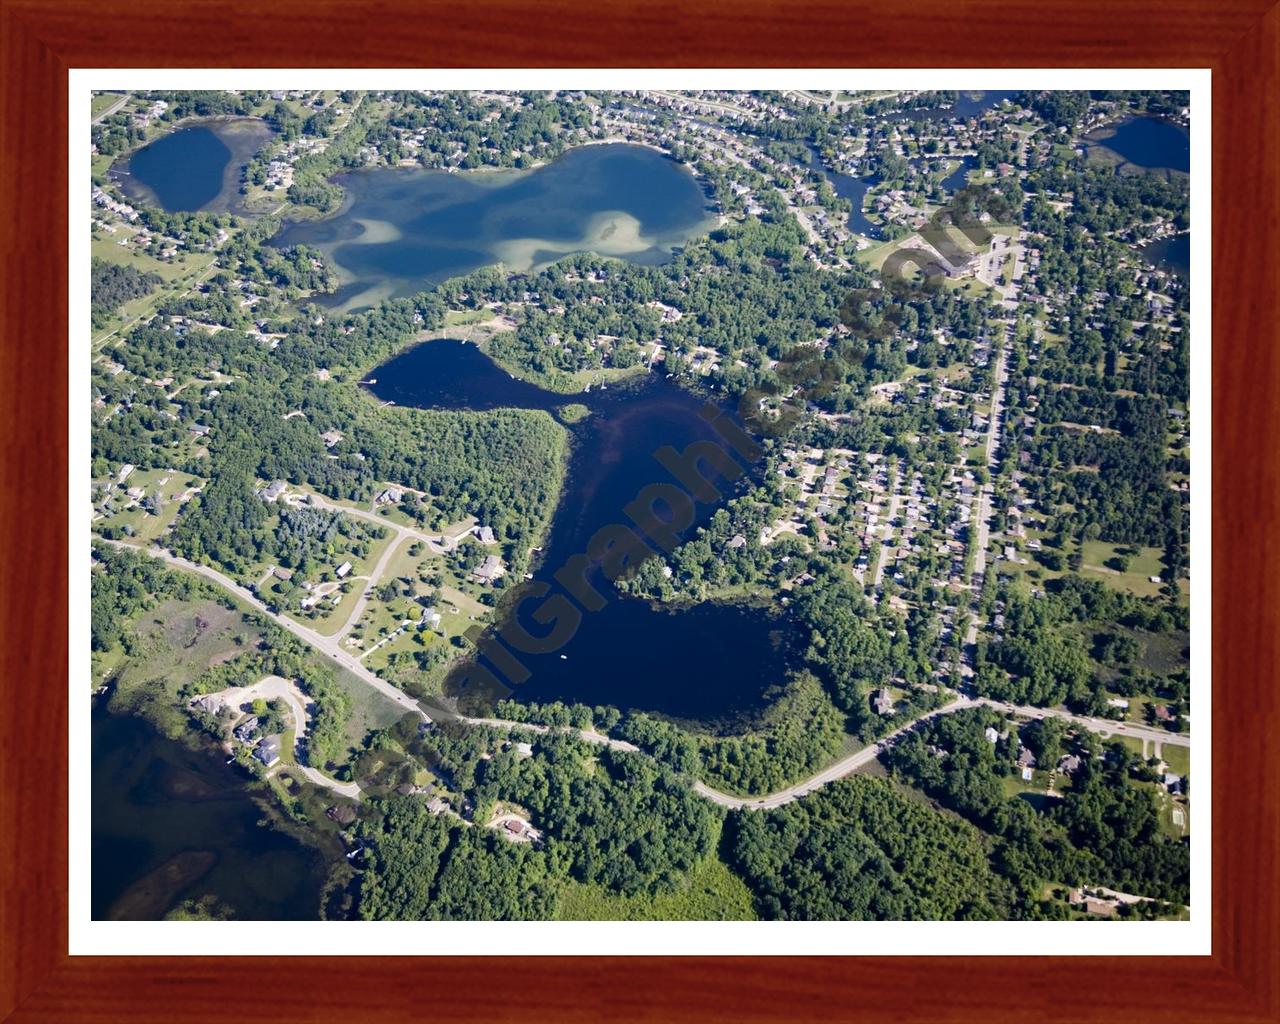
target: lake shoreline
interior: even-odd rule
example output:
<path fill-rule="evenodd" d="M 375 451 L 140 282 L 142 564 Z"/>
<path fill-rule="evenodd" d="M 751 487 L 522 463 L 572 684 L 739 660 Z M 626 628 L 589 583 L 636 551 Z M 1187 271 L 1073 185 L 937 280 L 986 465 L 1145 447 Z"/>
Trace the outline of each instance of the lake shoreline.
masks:
<path fill-rule="evenodd" d="M 113 159 L 107 171 L 108 178 L 133 201 L 158 208 L 168 214 L 183 213 L 227 214 L 250 221 L 262 219 L 265 215 L 248 209 L 240 192 L 240 177 L 253 156 L 269 144 L 276 134 L 262 118 L 248 115 L 219 114 L 206 116 L 189 116 L 175 122 L 163 132 L 135 147 L 119 154 Z M 138 155 L 154 146 L 166 143 L 185 132 L 194 129 L 205 129 L 211 132 L 228 151 L 218 191 L 206 201 L 193 208 L 165 203 L 155 185 L 146 181 L 133 171 L 133 162 Z M 238 139 L 230 129 L 245 127 L 244 138 Z"/>
<path fill-rule="evenodd" d="M 323 920 L 325 894 L 345 885 L 346 861 L 322 834 L 290 817 L 282 794 L 267 781 L 247 776 L 242 769 L 225 764 L 225 751 L 190 722 L 175 736 L 143 712 L 109 709 L 109 699 L 94 697 L 93 763 L 128 753 L 124 762 L 136 781 L 107 787 L 107 779 L 119 773 L 107 772 L 91 798 L 95 817 L 104 813 L 113 824 L 105 838 L 95 821 L 93 891 L 94 919 L 158 920 L 187 898 L 215 895 L 241 919 L 281 917 L 272 907 L 290 907 L 283 919 Z M 316 881 L 316 904 L 304 913 L 301 904 L 263 901 L 252 890 L 227 892 L 228 883 L 241 876 L 234 860 L 216 845 L 229 828 L 223 822 L 234 823 L 257 856 L 268 855 L 284 866 L 292 859 Z M 204 836 L 174 835 L 166 823 L 177 817 Z M 104 868 L 99 859 L 114 863 L 125 848 L 133 851 L 127 868 Z M 201 786 L 197 793 L 185 782 L 185 773 L 193 773 Z M 135 852 L 139 843 L 145 844 L 146 853 Z M 145 867 L 139 875 L 133 871 L 139 862 Z M 295 899 L 310 891 L 304 884 Z"/>
<path fill-rule="evenodd" d="M 501 267 L 514 274 L 535 274 L 567 257 L 586 252 L 647 266 L 668 263 L 680 247 L 715 230 L 721 220 L 705 181 L 661 147 L 632 141 L 591 140 L 533 168 L 456 171 L 409 167 L 362 167 L 332 175 L 327 181 L 344 189 L 343 201 L 331 215 L 303 220 L 288 216 L 269 244 L 278 249 L 302 243 L 318 249 L 337 267 L 344 287 L 333 296 L 311 296 L 320 306 L 344 313 L 372 307 L 390 298 L 411 297 L 486 267 Z M 367 231 L 368 223 L 395 225 L 395 235 L 383 240 Z"/>

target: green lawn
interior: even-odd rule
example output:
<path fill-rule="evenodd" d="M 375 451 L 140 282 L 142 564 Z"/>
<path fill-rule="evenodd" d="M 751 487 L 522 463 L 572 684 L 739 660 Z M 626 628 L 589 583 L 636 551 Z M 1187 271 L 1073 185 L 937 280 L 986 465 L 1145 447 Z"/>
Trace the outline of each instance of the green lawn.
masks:
<path fill-rule="evenodd" d="M 1190 748 L 1166 743 L 1162 745 L 1162 756 L 1172 773 L 1184 776 L 1188 775 L 1190 771 Z"/>
<path fill-rule="evenodd" d="M 122 97 L 122 93 L 110 92 L 96 93 L 91 97 L 91 116 L 96 117 L 116 104 Z"/>
<path fill-rule="evenodd" d="M 155 272 L 163 278 L 165 283 L 150 294 L 126 302 L 114 312 L 105 326 L 93 332 L 92 341 L 96 343 L 125 326 L 150 316 L 162 302 L 192 286 L 210 267 L 216 258 L 214 253 L 181 254 L 171 263 L 156 259 L 129 246 L 122 246 L 117 243 L 130 229 L 122 227 L 115 235 L 103 232 L 91 241 L 91 252 L 93 256 L 113 263 L 132 266 L 143 272 Z"/>
<path fill-rule="evenodd" d="M 494 319 L 495 313 L 490 309 L 485 308 L 478 310 L 450 310 L 446 312 L 444 322 L 445 326 L 459 326 L 485 322 Z"/>
<path fill-rule="evenodd" d="M 1010 252 L 1006 257 L 1001 276 L 1001 283 L 1006 286 L 1011 285 L 1016 262 L 1016 255 Z"/>
<path fill-rule="evenodd" d="M 112 493 L 112 506 L 117 510 L 112 514 L 95 522 L 95 527 L 111 526 L 119 528 L 127 526 L 132 527 L 134 540 L 150 542 L 157 539 L 172 525 L 182 506 L 175 498 L 200 480 L 189 474 L 160 469 L 147 470 L 135 470 L 127 479 L 123 488 L 117 486 Z M 145 493 L 144 498 L 155 495 L 161 503 L 159 513 L 155 515 L 145 511 L 139 503 L 130 508 L 122 507 L 130 500 L 125 493 L 129 488 L 142 488 Z"/>
<path fill-rule="evenodd" d="M 299 603 L 304 595 L 301 590 L 294 592 L 287 613 L 292 618 L 326 636 L 333 636 L 347 622 L 355 603 L 369 582 L 368 577 L 389 544 L 395 540 L 395 535 L 388 531 L 386 536 L 369 543 L 367 555 L 357 555 L 348 550 L 337 551 L 325 571 L 318 573 L 312 583 L 337 582 L 335 567 L 344 562 L 351 562 L 353 567 L 344 580 L 346 592 L 336 606 L 332 602 L 332 593 L 326 594 L 311 611 L 303 611 Z M 375 602 L 372 598 L 364 613 L 366 619 Z M 374 583 L 375 588 L 384 581 L 379 580 Z M 263 566 L 263 572 L 270 566 Z"/>
<path fill-rule="evenodd" d="M 1130 558 L 1128 568 L 1125 572 L 1118 572 L 1105 565 L 1108 560 L 1118 556 L 1120 548 L 1126 545 L 1115 545 L 1100 541 L 1085 541 L 1082 548 L 1083 559 L 1082 572 L 1090 577 L 1100 579 L 1109 586 L 1147 597 L 1159 596 L 1163 584 L 1149 582 L 1151 576 L 1163 576 L 1162 550 L 1152 547 L 1139 547 L 1139 553 Z"/>
<path fill-rule="evenodd" d="M 398 721 L 406 712 L 397 704 L 347 670 L 338 668 L 334 673 L 335 682 L 351 697 L 352 711 L 345 728 L 345 739 L 348 751 L 352 756 L 362 749 L 365 738 L 369 732 L 384 729 Z"/>
<path fill-rule="evenodd" d="M 136 230 L 128 226 L 120 226 L 115 234 L 102 231 L 91 242 L 91 256 L 114 263 L 132 266 L 143 272 L 156 272 L 168 283 L 189 276 L 207 267 L 215 258 L 214 253 L 179 253 L 172 263 L 157 259 L 131 245 L 121 246 L 118 241 L 134 234 Z"/>
<path fill-rule="evenodd" d="M 865 265 L 874 269 L 879 270 L 890 254 L 902 247 L 904 239 L 896 239 L 883 242 L 859 251 L 856 258 Z"/>

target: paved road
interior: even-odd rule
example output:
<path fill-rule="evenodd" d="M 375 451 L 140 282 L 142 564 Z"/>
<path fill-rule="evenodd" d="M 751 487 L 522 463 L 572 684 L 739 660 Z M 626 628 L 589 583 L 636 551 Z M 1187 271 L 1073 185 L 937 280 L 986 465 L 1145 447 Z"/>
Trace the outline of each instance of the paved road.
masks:
<path fill-rule="evenodd" d="M 985 578 L 995 476 L 994 467 L 1000 443 L 1003 424 L 1003 412 L 1004 392 L 1008 376 L 1007 369 L 1007 356 L 1012 343 L 1012 325 L 1007 325 L 1006 338 L 996 364 L 985 452 L 988 471 L 988 481 L 980 490 L 975 514 L 977 535 L 974 569 L 974 576 L 979 582 Z M 978 627 L 976 611 L 972 616 L 965 640 L 966 648 L 972 648 L 976 642 Z M 981 582 L 975 588 L 975 600 L 981 592 Z"/>
<path fill-rule="evenodd" d="M 693 787 L 700 795 L 726 808 L 766 809 L 781 806 L 853 772 L 876 758 L 888 743 L 924 722 L 937 716 L 981 705 L 1031 718 L 1060 717 L 1105 735 L 1121 735 L 1190 747 L 1190 737 L 1142 725 L 1076 715 L 1063 710 L 1010 705 L 987 698 L 960 697 L 949 704 L 903 726 L 869 746 L 778 792 L 748 799 L 719 791 L 699 781 Z M 378 676 L 337 646 L 336 642 L 268 609 L 254 594 L 213 568 L 192 563 L 156 546 L 147 549 L 117 541 L 103 541 L 119 548 L 142 551 L 178 567 L 201 574 L 236 594 L 295 635 L 350 670 L 355 676 L 409 711 L 431 720 L 415 700 Z M 434 718 L 450 718 L 466 724 L 544 733 L 552 731 L 548 726 L 491 718 L 471 718 L 433 707 Z M 632 753 L 640 749 L 632 744 L 589 730 L 578 730 L 578 736 L 587 741 Z M 332 780 L 318 783 L 345 793 Z"/>
<path fill-rule="evenodd" d="M 1190 746 L 1190 736 L 1147 726 L 1073 714 L 1064 710 L 1011 705 L 986 698 L 960 697 L 949 704 L 903 726 L 874 743 L 791 786 L 762 797 L 739 797 L 716 790 L 700 781 L 694 784 L 695 791 L 715 803 L 731 809 L 769 809 L 782 806 L 839 779 L 849 775 L 878 757 L 893 741 L 914 729 L 922 723 L 943 715 L 978 706 L 986 706 L 1002 712 L 1011 711 L 1020 716 L 1036 719 L 1055 717 L 1083 726 L 1104 736 L 1131 736 L 1179 746 Z"/>
<path fill-rule="evenodd" d="M 360 800 L 362 795 L 359 785 L 353 782 L 345 783 L 338 782 L 312 767 L 300 765 L 282 765 L 276 770 L 283 770 L 293 774 L 301 774 L 314 784 L 321 787 L 329 789 L 353 800 Z"/>
<path fill-rule="evenodd" d="M 881 585 L 890 547 L 897 547 L 898 528 L 894 525 L 899 510 L 901 481 L 899 477 L 898 484 L 891 495 L 886 512 L 885 525 L 888 529 L 887 534 L 882 539 L 876 566 L 872 578 L 872 587 Z"/>
<path fill-rule="evenodd" d="M 960 697 L 951 704 L 905 725 L 865 748 L 836 762 L 806 779 L 789 787 L 761 797 L 744 798 L 721 792 L 699 781 L 693 786 L 696 792 L 715 803 L 730 809 L 768 809 L 780 807 L 852 773 L 875 759 L 892 741 L 915 728 L 921 723 L 951 712 L 974 706 L 974 701 Z"/>
<path fill-rule="evenodd" d="M 306 698 L 292 681 L 276 675 L 269 675 L 246 687 L 232 687 L 205 695 L 218 698 L 225 704 L 234 707 L 246 704 L 259 697 L 267 700 L 282 699 L 291 708 L 295 731 L 295 743 L 300 746 L 307 734 L 310 718 L 306 710 Z"/>
<path fill-rule="evenodd" d="M 104 110 L 92 119 L 91 123 L 95 124 L 118 111 L 130 98 L 131 94 L 127 92 L 112 105 Z"/>
<path fill-rule="evenodd" d="M 576 730 L 571 727 L 551 727 L 546 725 L 493 718 L 474 718 L 459 716 L 460 720 L 471 725 L 486 726 L 511 730 L 522 730 L 542 734 L 553 732 L 574 732 L 581 740 L 626 752 L 640 752 L 640 748 L 629 742 L 609 737 L 592 730 Z"/>
<path fill-rule="evenodd" d="M 446 552 L 439 539 L 411 527 L 406 527 L 365 511 L 331 503 L 319 495 L 311 493 L 307 495 L 310 505 L 369 521 L 392 532 L 393 536 L 390 543 L 370 573 L 365 586 L 358 596 L 344 623 L 334 635 L 334 640 L 341 640 L 357 625 L 374 589 L 381 581 L 388 565 L 404 540 L 409 539 L 423 543 L 434 554 L 442 554 Z M 290 495 L 284 498 L 291 504 L 303 504 L 302 495 Z"/>
<path fill-rule="evenodd" d="M 271 610 L 252 592 L 220 572 L 208 566 L 193 563 L 157 546 L 144 549 L 138 546 L 116 541 L 104 541 L 117 547 L 146 553 L 170 564 L 199 574 L 217 583 L 254 607 L 279 625 L 350 671 L 361 680 L 404 709 L 429 718 L 415 700 L 368 669 L 349 653 L 343 650 L 335 638 L 325 637 L 285 616 Z"/>
<path fill-rule="evenodd" d="M 318 494 L 307 492 L 306 494 L 298 493 L 286 493 L 285 500 L 291 504 L 306 504 L 332 511 L 350 515 L 372 522 L 391 531 L 397 535 L 397 543 L 407 537 L 422 542 L 435 554 L 444 554 L 448 551 L 443 545 L 441 537 L 428 534 L 413 527 L 404 526 L 365 510 L 332 503 Z"/>
<path fill-rule="evenodd" d="M 1061 709 L 1052 709 L 1004 703 L 988 698 L 970 698 L 970 703 L 984 705 L 999 711 L 1012 711 L 1019 716 L 1037 719 L 1048 717 L 1057 717 L 1087 728 L 1105 737 L 1126 736 L 1168 745 L 1191 747 L 1190 734 L 1174 733 L 1161 728 L 1138 723 L 1118 721 L 1105 718 L 1077 715 Z"/>

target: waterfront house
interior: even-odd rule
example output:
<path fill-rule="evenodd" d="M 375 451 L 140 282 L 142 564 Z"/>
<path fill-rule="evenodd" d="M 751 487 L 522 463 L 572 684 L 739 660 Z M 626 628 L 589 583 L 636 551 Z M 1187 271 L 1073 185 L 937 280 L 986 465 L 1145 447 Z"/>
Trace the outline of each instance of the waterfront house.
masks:
<path fill-rule="evenodd" d="M 489 555 L 484 560 L 472 573 L 472 577 L 476 582 L 490 584 L 503 575 L 505 571 L 499 558 L 494 555 Z"/>
<path fill-rule="evenodd" d="M 262 763 L 265 767 L 270 768 L 280 760 L 280 742 L 278 737 L 273 736 L 262 739 L 255 749 L 253 756 Z"/>

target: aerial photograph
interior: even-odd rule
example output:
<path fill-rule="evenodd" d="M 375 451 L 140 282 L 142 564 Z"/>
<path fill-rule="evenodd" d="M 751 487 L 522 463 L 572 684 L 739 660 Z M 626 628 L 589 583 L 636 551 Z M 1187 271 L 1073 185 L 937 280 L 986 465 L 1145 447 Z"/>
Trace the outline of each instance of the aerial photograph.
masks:
<path fill-rule="evenodd" d="M 1191 102 L 1189 92 L 1138 90 L 631 90 L 132 90 L 92 94 L 88 185 L 91 534 L 89 644 L 91 709 L 91 916 L 96 921 L 1180 921 L 1191 920 Z"/>

